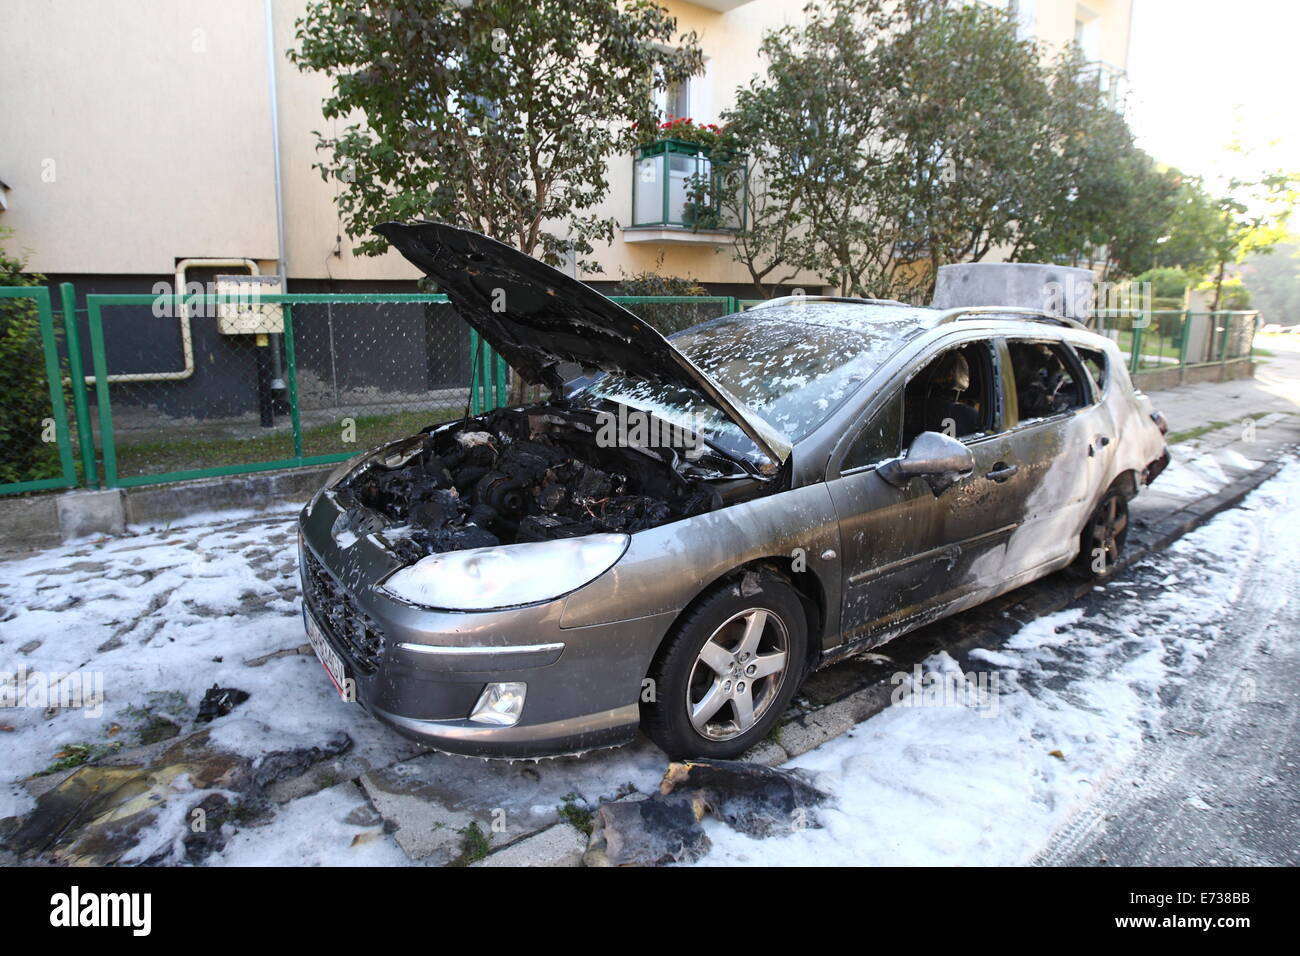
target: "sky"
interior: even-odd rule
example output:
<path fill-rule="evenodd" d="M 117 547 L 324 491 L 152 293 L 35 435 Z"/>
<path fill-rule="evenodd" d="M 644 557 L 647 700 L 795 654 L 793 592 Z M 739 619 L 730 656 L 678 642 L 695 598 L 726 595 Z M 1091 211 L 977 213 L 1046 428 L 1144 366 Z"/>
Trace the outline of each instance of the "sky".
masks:
<path fill-rule="evenodd" d="M 1130 79 L 1129 118 L 1140 146 L 1161 162 L 1220 181 L 1234 175 L 1253 176 L 1266 169 L 1300 170 L 1300 11 L 1298 0 L 1135 0 L 1128 73 Z M 1246 148 L 1246 155 L 1235 158 L 1223 147 L 1236 136 Z"/>

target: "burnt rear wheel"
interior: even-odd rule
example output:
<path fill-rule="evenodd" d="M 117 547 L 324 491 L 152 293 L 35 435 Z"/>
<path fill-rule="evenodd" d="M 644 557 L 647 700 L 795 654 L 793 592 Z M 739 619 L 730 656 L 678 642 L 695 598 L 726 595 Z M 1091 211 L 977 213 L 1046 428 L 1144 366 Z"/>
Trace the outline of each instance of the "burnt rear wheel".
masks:
<path fill-rule="evenodd" d="M 1120 489 L 1112 487 L 1103 497 L 1085 525 L 1081 534 L 1079 554 L 1071 568 L 1076 577 L 1093 580 L 1106 579 L 1114 573 L 1122 553 L 1129 525 L 1128 498 Z"/>
<path fill-rule="evenodd" d="M 788 705 L 803 675 L 807 644 L 807 627 L 801 600 L 788 582 L 772 571 L 755 571 L 712 592 L 679 620 L 650 670 L 652 698 L 641 702 L 642 726 L 647 735 L 672 757 L 734 757 L 765 738 Z"/>

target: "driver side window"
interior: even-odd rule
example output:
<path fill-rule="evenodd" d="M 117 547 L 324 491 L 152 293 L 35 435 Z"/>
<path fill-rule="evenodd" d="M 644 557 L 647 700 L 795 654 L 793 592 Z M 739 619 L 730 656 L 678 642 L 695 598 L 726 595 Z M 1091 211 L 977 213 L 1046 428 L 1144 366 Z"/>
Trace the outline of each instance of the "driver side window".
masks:
<path fill-rule="evenodd" d="M 945 350 L 924 366 L 908 383 L 904 392 L 904 423 L 902 443 L 905 448 L 923 431 L 938 432 L 960 440 L 992 430 L 994 405 L 992 352 L 988 342 L 978 341 Z"/>

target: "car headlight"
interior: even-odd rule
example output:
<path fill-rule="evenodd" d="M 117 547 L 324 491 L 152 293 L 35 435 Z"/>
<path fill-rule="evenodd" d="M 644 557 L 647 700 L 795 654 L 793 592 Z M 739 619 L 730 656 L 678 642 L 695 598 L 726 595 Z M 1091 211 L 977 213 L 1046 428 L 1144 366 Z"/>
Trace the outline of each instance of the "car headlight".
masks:
<path fill-rule="evenodd" d="M 630 540 L 629 535 L 607 533 L 571 538 L 441 553 L 428 556 L 390 575 L 381 588 L 398 599 L 423 607 L 452 610 L 487 610 L 527 605 L 557 598 L 591 582 L 613 566 L 624 554 Z"/>

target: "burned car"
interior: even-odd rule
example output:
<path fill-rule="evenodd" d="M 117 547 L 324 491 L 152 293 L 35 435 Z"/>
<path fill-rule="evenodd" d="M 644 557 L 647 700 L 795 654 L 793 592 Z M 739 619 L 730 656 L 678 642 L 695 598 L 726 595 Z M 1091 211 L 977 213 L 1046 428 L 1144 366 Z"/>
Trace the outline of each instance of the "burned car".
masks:
<path fill-rule="evenodd" d="M 1167 462 L 1163 420 L 1133 388 L 1117 345 L 1069 320 L 1011 309 L 936 310 L 875 301 L 805 297 L 777 300 L 664 337 L 596 291 L 492 239 L 434 223 L 389 224 L 378 230 L 444 291 L 461 316 L 527 381 L 547 387 L 548 400 L 445 422 L 341 465 L 300 515 L 301 561 L 306 627 L 332 681 L 373 715 L 439 749 L 471 755 L 521 757 L 573 752 L 628 742 L 640 729 L 673 756 L 736 756 L 768 734 L 808 673 L 1060 569 L 1102 578 L 1114 568 L 1127 535 L 1127 503 Z"/>

